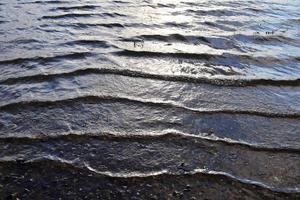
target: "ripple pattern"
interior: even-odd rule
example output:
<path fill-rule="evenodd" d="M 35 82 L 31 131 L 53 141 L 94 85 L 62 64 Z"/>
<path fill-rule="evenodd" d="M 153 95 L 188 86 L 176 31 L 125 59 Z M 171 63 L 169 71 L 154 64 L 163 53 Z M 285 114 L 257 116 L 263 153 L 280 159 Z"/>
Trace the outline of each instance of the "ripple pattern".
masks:
<path fill-rule="evenodd" d="M 26 0 L 1 0 L 0 8 L 0 199 L 211 199 L 300 199 L 300 22 L 299 1 L 261 0 L 248 1 L 236 0 L 174 0 L 156 1 L 140 0 L 134 1 L 114 0 L 46 0 L 42 1 Z"/>

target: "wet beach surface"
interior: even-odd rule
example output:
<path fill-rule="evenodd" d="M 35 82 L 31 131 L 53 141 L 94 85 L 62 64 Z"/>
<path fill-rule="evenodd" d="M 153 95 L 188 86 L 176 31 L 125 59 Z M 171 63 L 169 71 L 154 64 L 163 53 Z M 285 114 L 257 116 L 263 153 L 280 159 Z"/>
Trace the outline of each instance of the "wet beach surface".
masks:
<path fill-rule="evenodd" d="M 300 199 L 300 1 L 264 0 L 246 1 L 238 0 L 210 1 L 206 0 L 124 1 L 92 0 L 1 0 L 0 8 L 0 199 L 189 199 Z"/>

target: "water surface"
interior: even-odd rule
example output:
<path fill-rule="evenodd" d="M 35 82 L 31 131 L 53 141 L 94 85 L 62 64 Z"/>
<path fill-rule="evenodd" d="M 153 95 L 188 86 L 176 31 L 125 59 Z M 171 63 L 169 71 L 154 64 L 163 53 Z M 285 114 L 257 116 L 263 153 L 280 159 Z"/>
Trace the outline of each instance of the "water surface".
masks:
<path fill-rule="evenodd" d="M 76 0 L 1 0 L 0 8 L 0 199 L 112 199 L 300 199 L 300 1 L 260 0 L 251 1 L 235 0 L 214 1 L 202 0 L 146 0 L 142 1 Z"/>

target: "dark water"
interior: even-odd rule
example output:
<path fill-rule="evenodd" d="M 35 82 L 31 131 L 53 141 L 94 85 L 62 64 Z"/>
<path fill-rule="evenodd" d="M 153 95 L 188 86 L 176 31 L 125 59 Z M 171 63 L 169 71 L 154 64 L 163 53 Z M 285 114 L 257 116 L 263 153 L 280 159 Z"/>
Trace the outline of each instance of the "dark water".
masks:
<path fill-rule="evenodd" d="M 64 0 L 0 0 L 0 199 L 221 199 L 300 199 L 300 0 L 256 0 L 252 1 L 234 0 L 214 1 L 178 0 L 152 1 Z"/>

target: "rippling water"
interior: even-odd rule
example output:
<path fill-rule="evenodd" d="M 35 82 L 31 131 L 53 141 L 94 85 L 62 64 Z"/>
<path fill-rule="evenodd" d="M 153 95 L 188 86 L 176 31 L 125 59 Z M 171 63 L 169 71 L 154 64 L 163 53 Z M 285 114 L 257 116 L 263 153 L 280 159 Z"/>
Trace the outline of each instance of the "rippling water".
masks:
<path fill-rule="evenodd" d="M 105 199 L 300 199 L 300 23 L 300 0 L 255 0 L 251 1 L 235 0 L 163 0 L 110 1 L 106 0 L 0 0 L 0 199 Z"/>

